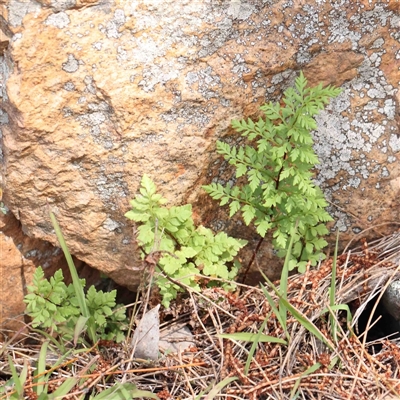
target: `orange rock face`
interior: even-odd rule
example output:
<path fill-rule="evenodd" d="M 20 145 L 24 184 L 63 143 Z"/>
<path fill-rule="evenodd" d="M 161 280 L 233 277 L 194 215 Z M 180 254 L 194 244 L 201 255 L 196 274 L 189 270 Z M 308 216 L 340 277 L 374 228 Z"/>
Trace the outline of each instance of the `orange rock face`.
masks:
<path fill-rule="evenodd" d="M 258 115 L 258 107 L 266 101 L 277 100 L 302 69 L 312 85 L 322 82 L 343 87 L 343 92 L 318 118 L 318 130 L 314 133 L 315 147 L 322 163 L 316 167 L 316 178 L 332 205 L 330 211 L 345 241 L 361 231 L 382 223 L 398 221 L 400 180 L 398 159 L 400 150 L 399 115 L 400 17 L 396 2 L 373 2 L 357 0 L 330 1 L 312 0 L 193 1 L 189 0 L 105 1 L 48 0 L 20 2 L 8 0 L 7 10 L 8 26 L 13 33 L 4 63 L 3 107 L 8 116 L 3 115 L 3 176 L 4 200 L 29 236 L 57 243 L 48 215 L 47 204 L 56 214 L 72 253 L 78 258 L 107 274 L 117 282 L 128 287 L 137 285 L 139 277 L 127 268 L 140 263 L 133 243 L 132 225 L 123 216 L 138 187 L 142 174 L 147 173 L 155 180 L 161 193 L 173 203 L 192 202 L 200 222 L 250 240 L 250 250 L 256 239 L 240 220 L 226 220 L 226 213 L 204 195 L 200 187 L 214 179 L 223 183 L 232 178 L 232 171 L 216 156 L 215 141 L 227 135 L 236 135 L 230 127 L 230 120 Z M 273 276 L 279 268 L 267 243 L 258 261 Z M 385 225 L 375 228 L 375 235 L 385 232 Z"/>

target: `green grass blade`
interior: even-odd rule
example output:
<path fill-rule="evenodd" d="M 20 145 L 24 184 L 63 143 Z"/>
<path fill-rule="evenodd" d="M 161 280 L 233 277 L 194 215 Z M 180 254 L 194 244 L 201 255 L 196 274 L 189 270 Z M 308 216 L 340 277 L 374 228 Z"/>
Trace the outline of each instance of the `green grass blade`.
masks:
<path fill-rule="evenodd" d="M 233 340 L 238 340 L 242 341 L 255 343 L 262 342 L 267 342 L 274 343 L 287 344 L 287 342 L 283 339 L 263 334 L 259 333 L 241 332 L 236 332 L 238 333 L 226 334 L 217 334 L 217 337 Z"/>
<path fill-rule="evenodd" d="M 294 316 L 299 323 L 311 333 L 328 346 L 333 351 L 333 345 L 329 342 L 318 328 L 303 314 L 293 306 L 289 302 L 287 299 L 282 297 L 278 288 L 263 274 L 264 277 L 267 281 L 271 287 L 280 299 L 280 303 Z M 273 300 L 265 288 L 263 290 L 263 291 L 267 298 L 269 302 L 271 301 L 273 304 Z M 280 323 L 281 322 L 282 314 L 279 318 L 277 313 L 276 315 Z M 271 303 L 270 304 L 274 311 L 274 308 Z M 262 289 L 264 287 L 261 284 Z M 285 331 L 287 335 L 289 333 Z"/>
<path fill-rule="evenodd" d="M 281 274 L 280 286 L 279 290 L 280 294 L 279 307 L 279 311 L 281 318 L 284 323 L 283 327 L 285 332 L 287 332 L 287 310 L 284 304 L 280 299 L 287 299 L 287 291 L 289 271 L 289 264 L 292 257 L 292 251 L 294 240 L 294 232 L 297 227 L 297 222 L 296 225 L 292 230 L 290 237 L 290 240 Z"/>
<path fill-rule="evenodd" d="M 305 371 L 301 374 L 301 375 L 296 381 L 291 392 L 290 399 L 294 399 L 297 398 L 298 394 L 296 392 L 300 384 L 302 379 L 307 376 L 316 371 L 321 367 L 321 364 L 320 363 L 316 363 L 310 367 Z"/>
<path fill-rule="evenodd" d="M 158 396 L 152 392 L 138 389 L 137 386 L 131 383 L 125 383 L 123 384 L 117 384 L 113 387 L 109 388 L 94 396 L 90 396 L 89 400 L 110 400 L 108 399 L 117 400 L 127 400 L 147 398 L 158 400 L 160 400 Z"/>
<path fill-rule="evenodd" d="M 62 383 L 60 387 L 48 396 L 48 400 L 60 400 L 64 398 L 77 383 L 78 382 L 80 378 L 78 377 L 72 377 L 68 378 Z"/>
<path fill-rule="evenodd" d="M 220 393 L 220 391 L 230 383 L 238 379 L 237 377 L 227 377 L 216 385 L 204 398 L 204 400 L 211 400 Z"/>
<path fill-rule="evenodd" d="M 8 358 L 9 365 L 14 383 L 16 392 L 20 398 L 23 396 L 24 390 L 23 388 L 24 386 L 27 374 L 27 365 L 25 364 L 22 371 L 21 370 L 21 375 L 18 375 L 18 372 L 17 372 L 12 359 L 9 355 Z"/>
<path fill-rule="evenodd" d="M 121 386 L 125 385 L 125 389 L 129 390 L 134 388 L 135 390 L 136 386 L 130 383 L 128 383 L 120 386 L 121 385 L 111 387 L 94 396 L 92 395 L 91 395 L 89 400 L 105 400 L 109 399 L 118 400 L 125 400 L 125 398 L 124 394 L 120 392 L 121 388 Z"/>
<path fill-rule="evenodd" d="M 339 230 L 337 230 L 336 240 L 334 254 L 332 262 L 332 268 L 331 281 L 329 293 L 329 301 L 331 310 L 335 304 L 336 286 L 337 259 L 338 249 L 339 234 Z M 331 334 L 335 342 L 337 342 L 337 320 L 335 316 L 331 314 L 330 316 Z"/>
<path fill-rule="evenodd" d="M 271 297 L 266 290 L 261 286 L 266 297 L 270 305 L 278 319 L 283 329 L 289 342 L 289 334 L 287 330 L 287 310 L 284 303 L 280 299 L 287 299 L 287 293 L 289 270 L 289 264 L 292 256 L 291 254 L 294 242 L 295 232 L 297 228 L 298 223 L 297 221 L 295 226 L 291 232 L 290 239 L 281 275 L 279 291 L 278 292 L 276 288 L 261 270 L 260 272 L 269 285 L 274 287 L 274 291 L 278 293 L 280 298 L 279 300 L 278 307 L 275 307 L 274 303 Z"/>
<path fill-rule="evenodd" d="M 265 327 L 270 315 L 268 315 L 264 320 L 258 331 L 256 335 L 256 337 L 251 346 L 246 362 L 244 370 L 244 375 L 247 376 L 250 368 L 251 362 L 258 344 L 261 340 L 261 336 L 263 335 L 265 337 L 271 338 L 271 336 L 268 336 L 262 333 Z"/>
<path fill-rule="evenodd" d="M 0 394 L 2 394 L 6 393 L 7 390 L 8 392 L 8 388 L 14 385 L 14 380 L 15 379 L 11 378 L 6 381 L 3 381 L 1 386 L 0 387 Z"/>
<path fill-rule="evenodd" d="M 42 374 L 46 371 L 46 361 L 47 351 L 49 343 L 49 341 L 45 341 L 42 345 L 40 350 L 38 359 L 37 368 L 35 372 L 35 375 L 39 375 L 39 377 L 35 378 L 32 382 L 39 384 L 36 388 L 36 393 L 38 396 L 43 392 L 44 388 L 45 385 L 47 381 L 47 377 Z"/>
<path fill-rule="evenodd" d="M 285 258 L 284 264 L 283 267 L 281 274 L 280 287 L 280 293 L 283 298 L 287 299 L 288 275 L 289 277 L 289 264 L 292 257 L 292 248 L 293 248 L 295 232 L 297 228 L 298 223 L 297 221 L 291 232 L 289 244 Z M 282 314 L 287 312 L 285 311 L 283 306 L 284 311 L 280 310 Z M 286 321 L 286 315 L 287 314 L 283 315 L 282 315 L 285 319 Z"/>
<path fill-rule="evenodd" d="M 285 318 L 284 320 L 278 309 L 274 301 L 263 284 L 261 282 L 260 284 L 261 288 L 273 312 L 274 313 L 283 329 L 288 342 L 290 341 L 290 337 L 289 333 L 287 329 L 287 322 Z M 264 275 L 263 275 L 266 280 L 270 286 L 274 289 L 275 292 L 279 291 L 278 290 L 268 278 Z"/>
<path fill-rule="evenodd" d="M 74 334 L 74 339 L 73 337 L 74 343 L 75 347 L 81 335 L 84 330 L 85 330 L 88 319 L 88 318 L 81 315 L 78 319 L 75 325 Z"/>
<path fill-rule="evenodd" d="M 68 264 L 73 282 L 74 289 L 76 294 L 80 309 L 84 317 L 90 317 L 87 305 L 85 299 L 84 291 L 82 286 L 75 266 L 71 255 L 68 248 L 57 220 L 53 212 L 50 212 L 50 216 L 59 242 L 63 251 Z"/>
<path fill-rule="evenodd" d="M 330 312 L 332 315 L 331 311 L 346 311 L 346 319 L 348 326 L 350 326 L 352 319 L 352 317 L 350 309 L 348 305 L 346 304 L 340 304 L 338 305 L 334 305 L 328 308 L 327 307 L 325 308 L 321 311 L 321 315 L 326 314 L 324 313 Z M 337 322 L 335 318 L 335 323 Z"/>
<path fill-rule="evenodd" d="M 42 330 L 38 329 L 31 328 L 32 332 L 36 332 L 42 335 L 56 346 L 60 352 L 61 353 L 63 354 L 67 352 L 66 348 L 63 342 L 59 342 L 52 336 L 46 332 Z"/>
<path fill-rule="evenodd" d="M 73 285 L 80 309 L 83 316 L 89 319 L 90 315 L 87 305 L 85 297 L 84 290 L 81 283 L 75 266 L 71 255 L 68 248 L 57 220 L 53 212 L 50 211 L 50 217 L 57 236 L 59 242 L 63 251 L 68 264 L 72 279 Z M 88 323 L 88 334 L 91 341 L 95 343 L 97 339 L 96 334 L 96 328 L 92 323 Z"/>
<path fill-rule="evenodd" d="M 339 356 L 335 356 L 331 361 L 328 367 L 329 370 L 333 370 L 332 369 L 338 362 L 340 362 L 340 360 Z"/>
<path fill-rule="evenodd" d="M 128 400 L 133 399 L 138 399 L 149 398 L 157 400 L 159 400 L 159 397 L 151 392 L 143 390 L 140 390 L 136 388 L 130 392 L 130 396 Z"/>
<path fill-rule="evenodd" d="M 215 384 L 215 380 L 212 380 L 210 384 L 195 397 L 194 400 L 202 400 L 205 394 L 209 392 L 214 386 Z"/>
<path fill-rule="evenodd" d="M 281 297 L 281 299 L 285 306 L 288 310 L 299 323 L 312 334 L 321 341 L 329 348 L 334 351 L 334 346 L 310 320 L 300 311 L 298 310 L 285 299 Z"/>

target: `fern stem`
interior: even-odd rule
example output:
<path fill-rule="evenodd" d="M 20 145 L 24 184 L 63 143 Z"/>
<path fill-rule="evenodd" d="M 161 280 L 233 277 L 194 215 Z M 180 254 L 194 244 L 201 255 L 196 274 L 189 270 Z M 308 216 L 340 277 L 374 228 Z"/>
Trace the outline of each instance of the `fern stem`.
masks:
<path fill-rule="evenodd" d="M 249 262 L 247 267 L 243 275 L 241 282 L 243 284 L 245 283 L 248 273 L 250 269 L 260 248 L 262 243 L 263 243 L 265 237 L 261 237 L 258 242 L 256 247 Z"/>

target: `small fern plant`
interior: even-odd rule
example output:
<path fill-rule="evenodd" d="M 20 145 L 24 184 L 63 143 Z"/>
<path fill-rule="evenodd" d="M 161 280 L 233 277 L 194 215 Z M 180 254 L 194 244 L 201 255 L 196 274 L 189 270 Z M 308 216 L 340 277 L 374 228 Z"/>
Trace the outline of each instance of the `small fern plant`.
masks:
<path fill-rule="evenodd" d="M 38 267 L 33 276 L 33 284 L 27 287 L 28 293 L 23 300 L 27 305 L 26 312 L 32 319 L 32 326 L 35 328 L 48 329 L 52 332 L 62 334 L 64 339 L 68 340 L 72 339 L 77 322 L 81 312 L 75 290 L 73 284 L 65 285 L 62 270 L 57 270 L 54 275 L 48 281 L 44 276 L 43 268 Z M 113 340 L 120 342 L 125 339 L 125 335 L 124 330 L 128 330 L 128 322 L 124 308 L 120 306 L 116 306 L 116 290 L 109 292 L 97 291 L 93 285 L 87 291 L 85 300 L 87 305 L 90 317 L 87 324 L 93 324 L 96 330 L 96 334 L 99 339 Z M 85 286 L 85 279 L 80 279 L 80 285 Z"/>
<path fill-rule="evenodd" d="M 132 209 L 126 213 L 125 217 L 139 224 L 137 239 L 143 250 L 143 258 L 154 251 L 161 252 L 162 256 L 158 263 L 159 267 L 158 272 L 162 271 L 174 280 L 187 285 L 196 291 L 200 290 L 198 275 L 202 275 L 211 279 L 210 285 L 219 283 L 211 278 L 219 278 L 229 281 L 236 276 L 240 265 L 234 259 L 240 249 L 245 245 L 246 241 L 230 237 L 223 232 L 215 234 L 209 229 L 203 226 L 195 226 L 192 216 L 192 208 L 190 204 L 178 206 L 165 207 L 167 200 L 157 193 L 156 184 L 145 174 L 141 181 L 140 193 L 130 202 Z M 160 290 L 163 304 L 166 308 L 182 289 L 161 274 L 157 274 L 156 283 Z M 230 284 L 219 284 L 228 290 Z"/>
<path fill-rule="evenodd" d="M 291 228 L 297 224 L 297 228 L 289 266 L 290 271 L 298 266 L 299 273 L 305 271 L 308 260 L 313 265 L 325 257 L 321 250 L 328 244 L 322 237 L 328 233 L 326 223 L 332 219 L 326 210 L 327 203 L 321 190 L 314 183 L 312 169 L 319 161 L 313 149 L 313 140 L 310 132 L 317 128 L 315 117 L 332 98 L 340 94 L 341 89 L 330 86 L 323 88 L 321 84 L 312 88 L 308 88 L 306 79 L 302 72 L 295 82 L 295 86 L 285 90 L 282 103 L 268 103 L 260 107 L 266 116 L 253 123 L 251 119 L 232 122 L 233 128 L 247 138 L 249 145 L 235 147 L 221 141 L 217 141 L 217 151 L 236 168 L 236 178 L 243 178 L 245 184 L 225 185 L 214 183 L 203 187 L 212 198 L 219 200 L 221 206 L 229 204 L 230 217 L 240 210 L 247 226 L 253 222 L 258 233 L 264 238 L 268 231 L 273 231 L 273 244 L 279 256 L 286 256 Z"/>

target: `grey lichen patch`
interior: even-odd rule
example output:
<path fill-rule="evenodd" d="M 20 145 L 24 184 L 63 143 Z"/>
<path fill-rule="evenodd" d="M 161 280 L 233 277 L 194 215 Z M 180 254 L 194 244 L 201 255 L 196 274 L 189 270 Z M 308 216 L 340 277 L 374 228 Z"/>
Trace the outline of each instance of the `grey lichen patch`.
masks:
<path fill-rule="evenodd" d="M 73 8 L 75 5 L 76 7 L 76 0 L 51 0 L 51 7 L 56 11 L 62 11 Z"/>
<path fill-rule="evenodd" d="M 385 115 L 386 116 L 388 120 L 394 120 L 396 109 L 396 105 L 394 100 L 390 98 L 384 101 L 384 105 L 383 107 L 378 109 L 378 112 Z"/>
<path fill-rule="evenodd" d="M 82 126 L 97 128 L 109 119 L 109 109 L 107 103 L 105 103 L 105 108 L 101 103 L 99 104 L 93 103 L 89 103 L 87 107 L 89 112 L 88 113 L 77 116 L 76 120 L 80 122 Z"/>
<path fill-rule="evenodd" d="M 95 112 L 102 112 L 106 113 L 111 114 L 114 112 L 111 106 L 105 101 L 101 101 L 96 103 L 94 102 L 89 102 L 87 106 L 90 111 Z"/>
<path fill-rule="evenodd" d="M 341 232 L 346 232 L 351 225 L 352 225 L 348 215 L 345 213 L 341 211 L 332 209 L 328 209 L 329 213 L 333 216 L 334 220 L 336 221 L 334 227 L 332 228 L 332 232 L 336 231 L 338 229 L 340 233 Z"/>
<path fill-rule="evenodd" d="M 371 98 L 377 98 L 384 99 L 386 96 L 386 94 L 384 90 L 382 89 L 372 88 L 367 91 L 367 95 Z"/>
<path fill-rule="evenodd" d="M 185 125 L 195 125 L 199 127 L 205 127 L 209 123 L 211 116 L 211 112 L 207 107 L 203 107 L 195 104 L 186 103 L 179 107 L 175 107 L 171 108 L 168 112 L 161 114 L 161 117 L 166 123 L 174 121 L 179 123 L 178 129 L 182 129 Z"/>
<path fill-rule="evenodd" d="M 289 86 L 293 84 L 294 80 L 297 75 L 295 71 L 289 69 L 287 70 L 282 72 L 275 75 L 271 77 L 271 83 L 274 85 L 281 84 L 281 83 L 286 81 L 286 83 L 288 79 L 290 80 L 290 84 L 288 83 L 284 84 L 284 89 Z M 274 86 L 272 92 L 276 90 Z"/>
<path fill-rule="evenodd" d="M 74 115 L 74 114 L 71 108 L 66 106 L 67 107 L 63 107 L 62 110 L 61 109 L 64 118 L 68 118 Z"/>
<path fill-rule="evenodd" d="M 390 176 L 390 172 L 386 166 L 383 166 L 382 169 L 381 174 L 380 174 L 382 178 L 385 178 Z"/>
<path fill-rule="evenodd" d="M 135 138 L 134 137 L 133 142 L 137 143 L 141 145 L 141 147 L 145 147 L 150 144 L 160 142 L 164 137 L 164 135 L 163 134 L 159 134 L 152 132 L 153 133 L 144 134 L 139 138 Z"/>
<path fill-rule="evenodd" d="M 95 42 L 92 45 L 92 46 L 95 50 L 100 51 L 102 50 L 103 43 L 99 41 Z"/>
<path fill-rule="evenodd" d="M 93 77 L 94 76 L 86 75 L 84 79 L 84 83 L 86 86 L 84 91 L 85 93 L 89 93 L 93 95 L 97 95 L 97 91 L 96 86 Z"/>
<path fill-rule="evenodd" d="M 234 31 L 232 27 L 222 29 L 216 29 L 209 33 L 204 35 L 203 36 L 200 41 L 202 48 L 198 53 L 198 56 L 201 58 L 209 56 L 215 53 L 219 48 L 223 47 L 225 43 L 233 38 L 232 33 L 233 35 Z"/>
<path fill-rule="evenodd" d="M 389 145 L 393 152 L 396 153 L 400 151 L 400 136 L 395 134 L 391 134 L 389 141 Z"/>
<path fill-rule="evenodd" d="M 383 131 L 379 126 L 375 124 L 361 123 L 356 120 L 350 122 L 349 118 L 340 114 L 343 111 L 350 106 L 350 89 L 346 88 L 339 97 L 331 101 L 330 105 L 317 116 L 318 130 L 314 133 L 315 143 L 314 147 L 317 154 L 324 162 L 316 167 L 318 170 L 318 176 L 315 183 L 323 186 L 324 182 L 334 178 L 338 175 L 340 171 L 345 171 L 349 176 L 346 182 L 341 182 L 341 188 L 345 190 L 349 187 L 357 188 L 360 184 L 361 176 L 364 180 L 370 175 L 367 166 L 362 162 L 358 163 L 354 155 L 371 152 L 372 147 L 371 142 L 375 141 L 382 135 Z M 364 136 L 370 137 L 370 141 L 366 141 Z"/>
<path fill-rule="evenodd" d="M 104 34 L 106 35 L 108 39 L 119 39 L 122 35 L 123 34 L 119 33 L 119 29 L 124 25 L 126 21 L 126 17 L 123 9 L 115 9 L 113 18 L 106 23 L 106 26 L 102 25 L 99 26 L 99 30 Z"/>
<path fill-rule="evenodd" d="M 9 122 L 9 117 L 7 113 L 3 110 L 0 109 L 0 125 L 8 124 Z M 0 140 L 2 137 L 2 133 L 0 129 Z"/>
<path fill-rule="evenodd" d="M 357 119 L 352 121 L 351 125 L 356 132 L 360 132 L 368 135 L 369 141 L 370 144 L 374 144 L 384 134 L 385 130 L 384 126 L 377 123 L 365 122 L 361 122 Z M 367 144 L 364 148 L 365 151 L 370 152 L 371 150 L 371 146 Z"/>
<path fill-rule="evenodd" d="M 220 100 L 219 100 L 221 105 L 224 107 L 229 107 L 231 103 L 230 100 L 229 100 L 225 98 L 220 98 Z"/>
<path fill-rule="evenodd" d="M 320 25 L 325 23 L 319 21 L 319 15 L 316 9 L 311 5 L 304 5 L 302 8 L 302 12 L 292 16 L 293 23 L 288 26 L 288 30 L 294 39 L 301 38 L 301 43 L 296 54 L 296 59 L 299 64 L 304 64 L 310 61 L 312 57 L 308 49 L 314 44 L 318 42 L 317 34 L 322 30 Z M 283 28 L 277 27 L 278 31 Z"/>
<path fill-rule="evenodd" d="M 114 146 L 114 144 L 112 134 L 109 130 L 103 130 L 99 127 L 98 126 L 94 126 L 90 131 L 91 134 L 95 143 L 103 146 L 103 148 L 107 150 L 111 150 Z"/>
<path fill-rule="evenodd" d="M 232 67 L 231 72 L 235 74 L 236 76 L 241 77 L 246 73 L 250 72 L 250 68 L 247 65 L 245 60 L 241 54 L 236 54 L 233 60 L 233 62 L 234 66 Z"/>
<path fill-rule="evenodd" d="M 21 25 L 24 17 L 28 14 L 33 13 L 37 14 L 41 11 L 41 7 L 37 2 L 33 1 L 28 2 L 24 0 L 10 0 L 8 3 L 8 21 L 11 26 L 15 27 Z"/>
<path fill-rule="evenodd" d="M 134 47 L 130 53 L 124 48 L 120 46 L 117 50 L 117 58 L 119 62 L 128 60 L 132 57 L 137 62 L 143 65 L 142 73 L 140 74 L 141 78 L 138 83 L 139 87 L 146 92 L 151 92 L 155 90 L 155 86 L 159 84 L 163 85 L 172 80 L 178 78 L 179 74 L 179 70 L 183 69 L 184 65 L 180 64 L 177 60 L 165 58 L 167 52 L 173 44 L 173 40 L 170 36 L 164 37 L 162 41 L 156 41 L 152 38 L 144 34 L 143 37 L 133 38 Z M 155 61 L 160 58 L 160 62 Z"/>
<path fill-rule="evenodd" d="M 328 39 L 328 43 L 342 43 L 347 40 L 350 40 L 352 44 L 352 49 L 354 50 L 358 48 L 358 42 L 361 38 L 361 34 L 351 29 L 351 18 L 349 22 L 346 14 L 346 10 L 339 9 L 339 4 L 337 4 L 337 8 L 333 10 L 329 13 L 330 24 L 328 29 L 331 33 Z"/>
<path fill-rule="evenodd" d="M 75 91 L 76 88 L 74 83 L 71 81 L 69 81 L 64 84 L 64 89 L 71 92 L 71 91 Z"/>
<path fill-rule="evenodd" d="M 101 145 L 104 149 L 111 150 L 114 146 L 114 140 L 113 136 L 118 129 L 113 121 L 114 110 L 112 106 L 105 98 L 107 97 L 98 89 L 92 75 L 86 75 L 83 80 L 85 87 L 83 91 L 84 95 L 79 97 L 77 101 L 79 105 L 78 109 L 75 113 L 70 108 L 68 114 L 64 111 L 64 116 L 74 116 L 75 120 L 80 123 L 82 127 L 87 129 L 88 133 L 92 136 L 94 143 Z M 65 89 L 71 89 L 74 87 L 70 81 Z"/>
<path fill-rule="evenodd" d="M 88 114 L 82 116 L 83 119 L 87 119 L 86 120 L 89 125 L 94 127 L 100 125 L 106 121 L 107 117 L 106 113 L 99 111 L 95 111 L 95 112 Z"/>
<path fill-rule="evenodd" d="M 115 231 L 119 229 L 120 227 L 120 223 L 117 222 L 108 217 L 104 222 L 103 225 L 103 227 L 109 231 Z"/>
<path fill-rule="evenodd" d="M 245 1 L 239 0 L 231 0 L 228 7 L 227 12 L 228 15 L 232 16 L 233 19 L 244 20 L 248 19 L 254 12 L 255 11 L 255 7 Z"/>
<path fill-rule="evenodd" d="M 23 37 L 22 33 L 15 33 L 17 34 L 13 35 L 12 40 L 11 38 L 12 42 L 16 42 L 22 38 Z"/>
<path fill-rule="evenodd" d="M 337 190 L 360 189 L 363 180 L 367 180 L 374 173 L 377 179 L 384 179 L 391 175 L 387 166 L 377 164 L 375 160 L 368 160 L 366 154 L 371 152 L 375 145 L 383 154 L 388 151 L 385 135 L 387 131 L 387 120 L 394 119 L 395 103 L 391 96 L 395 96 L 395 89 L 387 83 L 383 74 L 379 69 L 380 62 L 379 54 L 375 54 L 366 59 L 359 69 L 359 74 L 357 78 L 344 87 L 344 92 L 336 99 L 332 100 L 330 105 L 317 117 L 318 129 L 315 133 L 315 149 L 323 163 L 317 166 L 319 173 L 316 180 L 318 184 L 323 186 L 324 182 L 337 177 L 342 170 L 348 177 L 341 180 L 339 184 L 332 188 L 333 191 Z M 347 115 L 346 110 L 351 109 L 351 98 L 355 96 L 354 91 L 362 98 L 364 94 L 373 99 L 365 104 L 351 121 Z M 389 141 L 389 147 L 393 152 L 400 151 L 400 141 L 397 136 L 392 134 Z M 376 122 L 377 112 L 383 115 L 388 119 Z M 380 187 L 379 180 L 375 187 Z"/>
<path fill-rule="evenodd" d="M 379 38 L 377 39 L 376 39 L 371 47 L 371 49 L 377 49 L 381 48 L 384 44 L 385 42 L 383 38 Z"/>
<path fill-rule="evenodd" d="M 68 15 L 64 12 L 60 12 L 58 13 L 52 14 L 48 16 L 46 20 L 45 19 L 44 24 L 50 26 L 54 26 L 60 29 L 62 29 L 66 27 L 70 24 L 70 19 Z"/>
<path fill-rule="evenodd" d="M 95 186 L 100 198 L 109 210 L 114 211 L 119 210 L 118 205 L 115 203 L 117 199 L 127 198 L 129 191 L 126 183 L 124 179 L 125 174 L 122 172 L 118 172 L 110 173 L 104 165 L 101 165 L 101 170 L 94 182 Z"/>
<path fill-rule="evenodd" d="M 130 40 L 134 45 L 130 53 L 125 47 L 120 55 L 118 53 L 118 59 L 123 58 L 128 60 L 133 59 L 144 67 L 137 85 L 146 92 L 152 92 L 158 84 L 163 85 L 179 76 L 179 70 L 186 67 L 187 61 L 201 57 L 205 57 L 213 54 L 230 40 L 234 39 L 235 34 L 239 39 L 239 32 L 233 28 L 233 17 L 228 11 L 230 4 L 211 2 L 184 2 L 178 5 L 172 1 L 162 5 L 157 3 L 146 6 L 146 13 L 140 8 L 132 5 L 131 16 L 137 21 L 134 32 L 159 30 L 158 36 L 146 34 L 133 36 Z M 248 19 L 255 10 L 255 6 L 240 2 L 232 7 L 239 6 L 234 17 L 243 20 Z M 207 99 L 218 97 L 212 88 L 199 85 L 200 94 Z M 175 58 L 165 58 L 166 54 L 174 47 L 185 48 L 185 57 L 179 55 Z M 203 25 L 201 35 L 194 34 L 194 27 Z M 157 36 L 163 39 L 158 41 Z M 155 18 L 162 15 L 162 18 Z"/>
<path fill-rule="evenodd" d="M 326 192 L 354 189 L 363 190 L 362 182 L 374 174 L 377 179 L 385 178 L 391 175 L 389 169 L 366 156 L 375 146 L 383 153 L 389 152 L 385 136 L 388 132 L 387 123 L 395 118 L 395 99 L 396 89 L 386 81 L 384 73 L 380 69 L 382 58 L 385 52 L 383 38 L 377 38 L 369 48 L 375 51 L 368 55 L 365 48 L 359 47 L 360 34 L 353 30 L 351 22 L 363 20 L 362 25 L 365 30 L 371 25 L 371 32 L 379 25 L 385 25 L 390 14 L 377 5 L 372 11 L 358 13 L 348 21 L 345 12 L 338 9 L 332 10 L 331 15 L 335 16 L 330 27 L 331 35 L 328 41 L 341 43 L 347 40 L 351 41 L 353 49 L 357 48 L 365 56 L 365 60 L 358 69 L 358 76 L 344 87 L 344 92 L 336 99 L 332 100 L 330 105 L 317 117 L 318 129 L 314 134 L 315 140 L 315 149 L 320 159 L 324 162 L 316 167 L 319 171 L 316 183 L 323 186 L 326 181 L 336 178 L 342 171 L 347 178 L 341 178 L 340 182 Z M 366 97 L 371 99 L 351 118 L 347 112 L 351 109 L 351 98 L 357 96 L 361 98 Z M 392 134 L 389 141 L 389 148 L 395 153 L 400 150 L 400 141 L 396 135 Z M 377 123 L 378 112 L 386 118 Z M 396 158 L 389 154 L 388 163 L 393 162 Z M 341 228 L 345 231 L 345 223 Z"/>
<path fill-rule="evenodd" d="M 123 46 L 118 46 L 117 51 L 117 59 L 119 62 L 123 62 L 127 60 L 128 58 L 128 53 Z"/>
<path fill-rule="evenodd" d="M 179 68 L 173 60 L 169 61 L 164 61 L 160 64 L 156 63 L 143 69 L 142 78 L 137 85 L 147 92 L 151 92 L 155 90 L 155 86 L 158 84 L 164 85 L 168 82 L 178 78 L 179 76 L 179 71 L 182 67 Z"/>
<path fill-rule="evenodd" d="M 145 64 L 152 64 L 157 57 L 161 57 L 165 55 L 167 50 L 163 44 L 157 43 L 153 38 L 141 37 L 139 38 L 132 38 L 134 43 L 134 47 L 132 50 L 132 55 L 135 60 L 140 63 Z"/>
<path fill-rule="evenodd" d="M 88 127 L 91 135 L 95 143 L 100 145 L 104 148 L 109 150 L 109 149 L 113 148 L 113 138 L 112 134 L 105 124 L 106 122 L 110 120 L 110 116 L 109 112 L 100 109 L 101 106 L 97 105 L 89 104 L 88 107 L 90 112 L 77 116 L 76 120 L 80 122 L 83 127 Z"/>
<path fill-rule="evenodd" d="M 393 13 L 385 8 L 383 3 L 377 2 L 375 6 L 372 10 L 368 10 L 361 13 L 356 14 L 350 19 L 353 21 L 361 24 L 362 28 L 362 33 L 372 32 L 376 29 L 377 25 L 386 26 L 389 20 L 393 15 Z"/>
<path fill-rule="evenodd" d="M 198 84 L 198 92 L 206 99 L 217 98 L 221 97 L 219 92 L 222 87 L 221 79 L 219 75 L 214 73 L 212 68 L 209 66 L 205 68 L 195 71 L 188 72 L 186 76 L 186 81 L 190 87 L 194 84 Z"/>
<path fill-rule="evenodd" d="M 79 68 L 79 65 L 83 62 L 75 58 L 76 57 L 72 54 L 68 54 L 68 57 L 67 62 L 66 62 L 62 64 L 62 68 L 65 72 L 72 73 L 76 72 Z"/>

